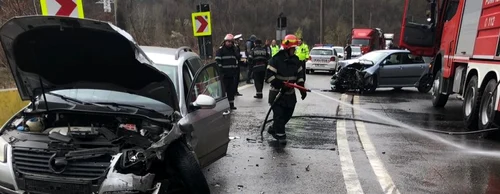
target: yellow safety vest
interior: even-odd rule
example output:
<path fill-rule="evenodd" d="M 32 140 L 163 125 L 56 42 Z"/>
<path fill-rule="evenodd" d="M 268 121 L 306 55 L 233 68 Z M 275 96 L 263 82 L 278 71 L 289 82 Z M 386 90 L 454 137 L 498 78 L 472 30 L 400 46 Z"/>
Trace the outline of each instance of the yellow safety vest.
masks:
<path fill-rule="evenodd" d="M 299 45 L 296 49 L 295 55 L 296 54 L 298 56 L 299 60 L 303 61 L 308 59 L 309 57 L 309 49 L 307 45 L 303 43 L 304 44 Z"/>
<path fill-rule="evenodd" d="M 271 54 L 272 52 L 271 56 L 273 56 L 278 53 L 280 48 L 276 45 L 275 46 L 271 46 Z"/>

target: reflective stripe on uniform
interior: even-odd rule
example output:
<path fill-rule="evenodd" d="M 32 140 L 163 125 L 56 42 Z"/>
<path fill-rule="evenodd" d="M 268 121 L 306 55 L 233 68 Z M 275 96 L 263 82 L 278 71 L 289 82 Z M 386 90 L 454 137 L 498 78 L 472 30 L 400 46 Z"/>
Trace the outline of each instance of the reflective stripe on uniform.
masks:
<path fill-rule="evenodd" d="M 276 75 L 276 78 L 280 80 L 287 81 L 293 81 L 297 80 L 297 77 L 295 76 L 291 76 L 287 77 L 278 75 Z"/>
<path fill-rule="evenodd" d="M 264 94 L 261 92 L 256 92 L 256 94 Z"/>
<path fill-rule="evenodd" d="M 302 67 L 299 67 L 297 72 L 300 72 L 304 69 Z"/>
<path fill-rule="evenodd" d="M 283 134 L 281 133 L 280 133 L 276 133 L 276 136 L 285 136 L 284 132 Z"/>
<path fill-rule="evenodd" d="M 234 103 L 234 99 L 233 101 L 229 101 L 229 103 Z"/>
<path fill-rule="evenodd" d="M 221 59 L 221 57 L 219 56 L 217 56 L 213 59 L 218 60 L 216 59 Z"/>
<path fill-rule="evenodd" d="M 231 68 L 238 68 L 238 65 L 222 65 L 222 68 L 226 69 Z"/>
<path fill-rule="evenodd" d="M 222 56 L 221 59 L 236 59 L 236 57 L 234 56 Z"/>
<path fill-rule="evenodd" d="M 291 89 L 287 91 L 283 94 L 289 95 L 294 94 L 295 94 L 295 89 Z"/>
<path fill-rule="evenodd" d="M 303 82 L 305 82 L 303 78 L 299 78 L 297 81 L 298 83 Z"/>
<path fill-rule="evenodd" d="M 274 76 L 272 76 L 268 78 L 267 81 L 268 82 L 274 81 L 273 80 L 277 77 Z"/>
<path fill-rule="evenodd" d="M 267 68 L 268 69 L 273 72 L 276 73 L 277 73 L 277 69 L 273 67 L 270 65 L 268 65 Z"/>
<path fill-rule="evenodd" d="M 256 65 L 252 68 L 256 68 L 261 67 L 267 65 L 265 64 L 259 64 L 257 65 Z"/>
<path fill-rule="evenodd" d="M 267 60 L 267 58 L 263 56 L 258 56 L 253 59 L 255 60 Z"/>

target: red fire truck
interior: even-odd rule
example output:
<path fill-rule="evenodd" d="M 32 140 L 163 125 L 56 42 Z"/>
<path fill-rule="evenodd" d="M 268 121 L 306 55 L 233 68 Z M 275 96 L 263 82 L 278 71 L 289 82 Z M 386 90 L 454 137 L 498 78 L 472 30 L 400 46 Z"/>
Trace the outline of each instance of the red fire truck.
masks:
<path fill-rule="evenodd" d="M 429 74 L 433 81 L 432 98 L 433 107 L 444 107 L 450 94 L 458 94 L 463 101 L 463 115 L 466 126 L 470 129 L 487 129 L 500 122 L 500 107 L 497 89 L 500 78 L 500 49 L 499 45 L 500 27 L 500 1 L 496 0 L 427 0 L 427 21 L 419 24 L 411 21 L 414 16 L 410 16 L 411 9 L 418 7 L 411 4 L 422 0 L 406 0 L 400 40 L 400 46 L 409 50 L 416 55 L 434 57 Z M 499 16 L 498 23 L 495 17 Z M 421 15 L 426 13 L 422 10 Z"/>
<path fill-rule="evenodd" d="M 369 29 L 353 29 L 352 32 L 351 45 L 356 46 L 360 46 L 361 48 L 362 54 L 375 50 L 380 50 L 385 48 L 385 42 L 384 38 L 383 33 L 380 29 L 371 29 L 367 28 Z"/>

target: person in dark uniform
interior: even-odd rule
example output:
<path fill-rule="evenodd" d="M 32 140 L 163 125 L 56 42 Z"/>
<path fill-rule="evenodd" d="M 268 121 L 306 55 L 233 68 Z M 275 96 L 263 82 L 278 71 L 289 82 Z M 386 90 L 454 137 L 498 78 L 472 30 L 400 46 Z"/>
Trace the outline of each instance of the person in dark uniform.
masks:
<path fill-rule="evenodd" d="M 344 50 L 345 50 L 345 56 L 346 56 L 345 58 L 346 60 L 351 59 L 352 55 L 352 49 L 350 45 L 348 44 L 346 44 L 346 46 Z"/>
<path fill-rule="evenodd" d="M 269 64 L 266 71 L 266 82 L 270 83 L 271 87 L 269 95 L 269 103 L 275 103 L 273 107 L 272 106 L 274 124 L 268 128 L 268 133 L 270 134 L 280 143 L 284 144 L 286 141 L 285 126 L 292 116 L 297 101 L 294 88 L 287 88 L 283 82 L 297 83 L 299 85 L 304 86 L 305 81 L 304 78 L 304 70 L 299 59 L 294 53 L 299 41 L 296 36 L 292 34 L 285 36 L 282 42 L 282 46 L 283 50 L 281 50 L 269 60 Z M 301 99 L 304 100 L 307 95 L 305 91 L 301 91 Z M 275 100 L 280 90 L 282 93 L 281 97 L 275 101 Z"/>
<path fill-rule="evenodd" d="M 262 40 L 256 40 L 255 42 L 255 46 L 251 51 L 249 57 L 250 63 L 251 63 L 253 68 L 252 68 L 254 83 L 256 90 L 256 94 L 254 98 L 260 99 L 264 98 L 262 92 L 265 79 L 265 74 L 267 63 L 270 57 L 270 53 L 269 53 L 267 48 L 262 45 Z"/>
<path fill-rule="evenodd" d="M 216 62 L 221 69 L 222 76 L 223 78 L 223 82 L 227 95 L 230 104 L 230 108 L 233 110 L 238 109 L 234 105 L 234 101 L 237 85 L 235 87 L 238 72 L 238 63 L 240 55 L 237 53 L 236 48 L 233 44 L 234 40 L 234 36 L 231 34 L 227 34 L 224 39 L 224 45 L 217 50 L 215 58 Z"/>
<path fill-rule="evenodd" d="M 255 44 L 254 43 L 257 38 L 255 35 L 251 35 L 247 41 L 246 40 L 245 47 L 245 55 L 248 56 L 249 56 L 250 53 L 252 48 L 254 48 Z M 248 66 L 247 80 L 246 82 L 247 84 L 251 84 L 252 74 L 252 67 L 250 66 Z M 250 63 L 249 65 L 251 65 Z"/>
<path fill-rule="evenodd" d="M 240 41 L 242 40 L 241 36 L 243 35 L 239 34 L 235 36 L 234 37 L 234 44 L 236 48 L 236 52 L 239 56 L 238 67 L 238 72 L 236 80 L 237 81 L 235 85 L 236 89 L 235 90 L 235 96 L 242 96 L 242 94 L 240 94 L 238 90 L 238 86 L 240 81 L 241 70 L 241 66 L 242 66 L 246 65 L 241 61 L 241 54 Z"/>

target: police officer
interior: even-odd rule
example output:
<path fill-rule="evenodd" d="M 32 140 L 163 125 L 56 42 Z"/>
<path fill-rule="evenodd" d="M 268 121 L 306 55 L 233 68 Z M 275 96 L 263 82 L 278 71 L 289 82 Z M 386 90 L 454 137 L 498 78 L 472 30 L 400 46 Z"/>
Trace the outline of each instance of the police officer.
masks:
<path fill-rule="evenodd" d="M 267 63 L 270 57 L 270 55 L 268 52 L 267 48 L 262 45 L 262 41 L 260 40 L 256 40 L 255 42 L 255 46 L 251 51 L 249 57 L 251 65 L 252 63 L 253 68 L 252 68 L 254 83 L 256 90 L 256 94 L 254 98 L 260 99 L 264 98 L 262 92 L 265 79 L 265 74 Z"/>
<path fill-rule="evenodd" d="M 306 67 L 305 66 L 307 59 L 308 61 L 309 55 L 309 49 L 307 45 L 305 44 L 303 44 L 303 39 L 301 38 L 300 37 L 297 48 L 296 49 L 296 53 L 295 53 L 298 57 L 300 61 L 302 66 L 305 69 Z M 304 72 L 304 80 L 305 78 L 305 71 Z"/>
<path fill-rule="evenodd" d="M 217 50 L 215 58 L 216 62 L 221 69 L 222 70 L 222 74 L 224 86 L 227 93 L 227 96 L 230 104 L 230 108 L 233 110 L 238 109 L 234 105 L 234 100 L 237 86 L 233 85 L 237 83 L 238 66 L 238 63 L 240 55 L 237 53 L 236 48 L 233 44 L 234 42 L 234 36 L 231 34 L 227 34 L 224 39 L 224 44 Z"/>
<path fill-rule="evenodd" d="M 270 83 L 271 87 L 269 95 L 269 103 L 275 103 L 272 109 L 274 124 L 268 129 L 268 133 L 281 143 L 286 143 L 285 125 L 292 117 L 297 100 L 295 94 L 295 89 L 291 88 L 287 88 L 284 84 L 284 82 L 296 83 L 299 85 L 304 86 L 305 81 L 304 78 L 305 73 L 298 56 L 295 55 L 295 51 L 299 41 L 295 35 L 286 35 L 281 43 L 283 50 L 281 50 L 269 60 L 269 64 L 266 71 L 266 82 Z M 301 91 L 301 98 L 303 101 L 306 97 L 306 92 Z M 280 91 L 282 94 L 279 99 L 275 100 Z"/>
<path fill-rule="evenodd" d="M 270 48 L 271 48 L 271 56 L 273 56 L 278 53 L 278 52 L 280 49 L 281 48 L 277 45 L 276 44 L 276 40 L 272 40 Z"/>

